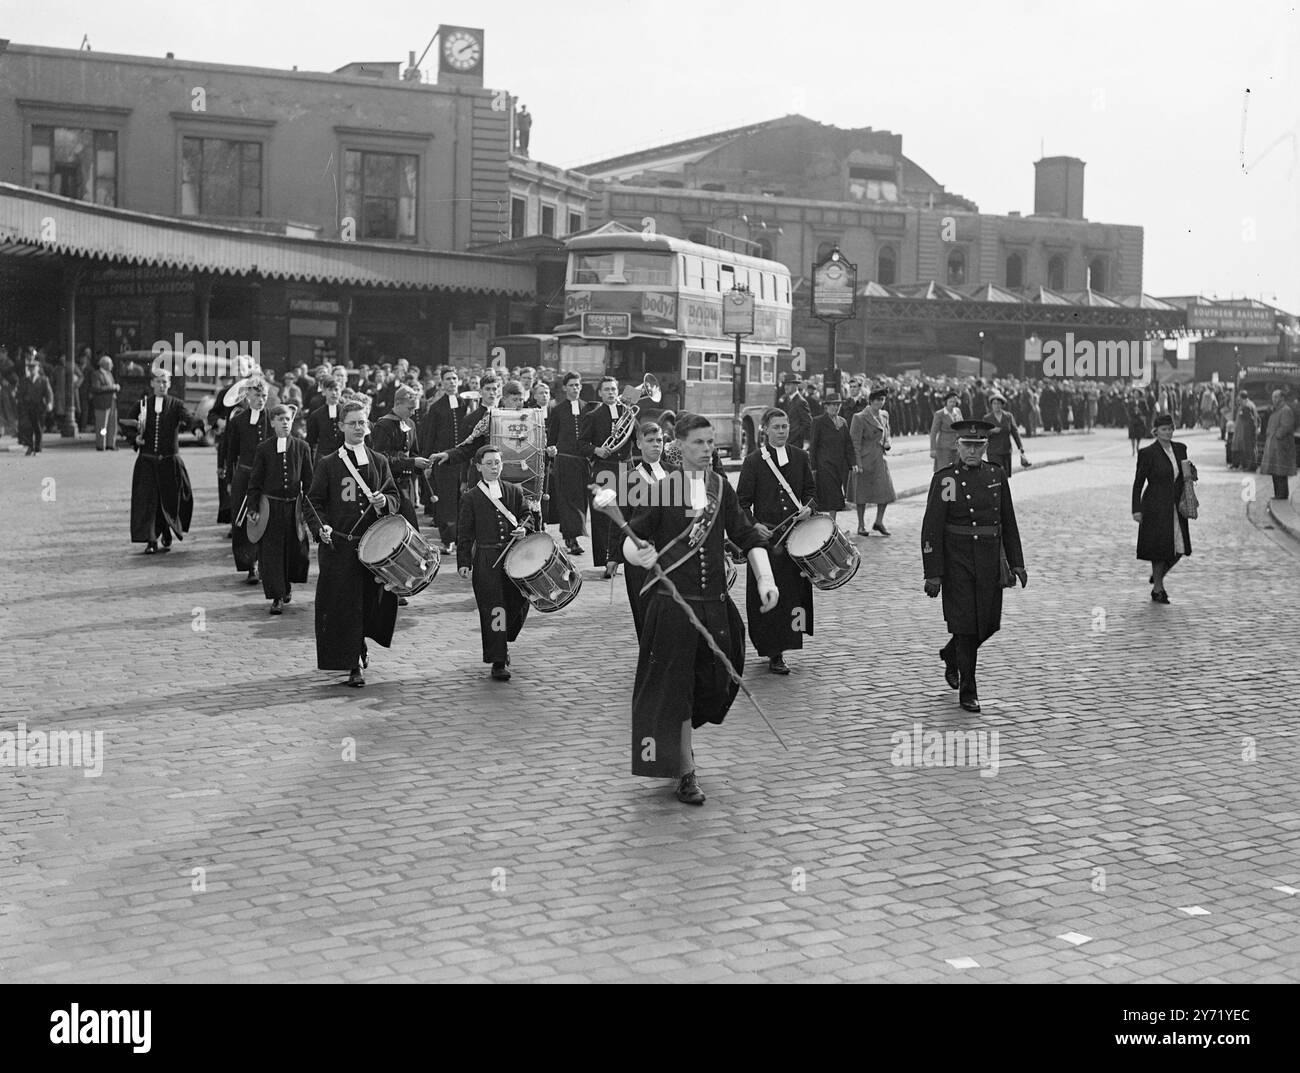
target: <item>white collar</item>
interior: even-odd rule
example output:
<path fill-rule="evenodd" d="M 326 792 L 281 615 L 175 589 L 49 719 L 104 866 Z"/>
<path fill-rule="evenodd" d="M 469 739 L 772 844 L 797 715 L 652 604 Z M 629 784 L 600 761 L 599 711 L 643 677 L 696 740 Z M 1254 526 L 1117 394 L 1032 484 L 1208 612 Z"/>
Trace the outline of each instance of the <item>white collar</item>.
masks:
<path fill-rule="evenodd" d="M 260 409 L 249 409 L 250 424 L 257 424 L 259 421 L 261 416 L 262 410 Z"/>
<path fill-rule="evenodd" d="M 359 444 L 354 447 L 350 445 L 345 445 L 345 449 L 354 455 L 355 460 L 355 464 L 359 466 L 368 464 L 368 456 L 366 452 L 364 444 Z"/>
<path fill-rule="evenodd" d="M 618 411 L 618 403 L 616 402 L 612 404 L 606 404 L 612 417 L 616 419 L 619 416 Z"/>
<path fill-rule="evenodd" d="M 580 412 L 582 403 L 580 399 L 576 400 L 569 400 L 571 404 L 571 410 L 574 415 L 578 415 Z"/>
<path fill-rule="evenodd" d="M 769 449 L 776 459 L 778 465 L 783 466 L 789 464 L 789 454 L 786 446 L 778 447 L 771 447 L 769 444 Z"/>
<path fill-rule="evenodd" d="M 459 399 L 457 395 L 453 393 L 444 396 L 447 400 L 449 408 L 456 409 L 459 407 Z"/>
<path fill-rule="evenodd" d="M 649 467 L 652 477 L 657 480 L 664 479 L 667 475 L 665 470 L 659 460 L 648 464 L 643 460 L 642 465 Z"/>
<path fill-rule="evenodd" d="M 702 472 L 692 472 L 686 471 L 686 478 L 687 506 L 694 509 L 702 509 L 707 505 L 706 474 Z"/>
<path fill-rule="evenodd" d="M 337 418 L 338 403 L 334 404 L 327 404 L 327 410 L 329 418 L 333 420 Z"/>
<path fill-rule="evenodd" d="M 287 437 L 277 437 L 276 446 L 277 453 L 283 454 L 287 452 L 287 444 L 288 440 Z"/>
<path fill-rule="evenodd" d="M 500 479 L 489 482 L 480 481 L 480 486 L 493 498 L 499 500 L 503 498 L 503 492 Z"/>
<path fill-rule="evenodd" d="M 160 415 L 163 409 L 164 397 L 162 396 L 154 396 L 154 412 Z"/>

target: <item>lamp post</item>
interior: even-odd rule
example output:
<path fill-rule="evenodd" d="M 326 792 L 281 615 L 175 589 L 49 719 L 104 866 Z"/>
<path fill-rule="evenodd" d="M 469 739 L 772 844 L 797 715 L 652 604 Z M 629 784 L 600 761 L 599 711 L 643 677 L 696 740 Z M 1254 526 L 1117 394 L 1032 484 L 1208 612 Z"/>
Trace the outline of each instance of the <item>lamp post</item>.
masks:
<path fill-rule="evenodd" d="M 985 331 L 978 331 L 979 345 L 979 354 L 978 358 L 979 362 L 979 367 L 978 379 L 982 381 L 983 375 L 984 345 Z"/>

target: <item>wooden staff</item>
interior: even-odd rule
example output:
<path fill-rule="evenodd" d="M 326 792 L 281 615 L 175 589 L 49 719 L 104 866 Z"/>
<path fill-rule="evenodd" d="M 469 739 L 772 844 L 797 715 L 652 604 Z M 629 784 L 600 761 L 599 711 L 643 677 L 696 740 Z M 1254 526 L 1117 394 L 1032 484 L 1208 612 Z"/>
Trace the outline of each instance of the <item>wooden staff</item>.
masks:
<path fill-rule="evenodd" d="M 701 623 L 691 607 L 656 560 L 650 567 L 653 580 L 661 582 L 666 586 L 671 597 L 683 610 L 691 626 L 699 633 L 731 679 L 746 696 L 782 747 L 788 752 L 788 747 L 726 655 L 706 627 Z M 617 503 L 617 494 L 611 489 L 602 489 L 592 483 L 588 488 L 593 497 L 593 506 L 605 513 L 624 534 L 631 539 L 638 548 L 649 547 L 649 543 L 638 536 L 630 529 Z"/>

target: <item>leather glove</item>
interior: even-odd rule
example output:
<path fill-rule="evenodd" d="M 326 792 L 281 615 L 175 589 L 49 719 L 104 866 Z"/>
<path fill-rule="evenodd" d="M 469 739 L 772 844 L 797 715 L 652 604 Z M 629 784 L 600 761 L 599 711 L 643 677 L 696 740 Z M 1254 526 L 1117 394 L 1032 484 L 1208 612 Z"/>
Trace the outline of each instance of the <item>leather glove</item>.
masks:
<path fill-rule="evenodd" d="M 924 590 L 927 596 L 933 598 L 939 596 L 941 589 L 941 579 L 937 578 L 926 578 L 924 584 Z"/>
<path fill-rule="evenodd" d="M 657 550 L 652 544 L 648 544 L 644 547 L 639 547 L 629 538 L 625 538 L 623 546 L 625 561 L 649 570 L 657 560 L 658 554 Z"/>
<path fill-rule="evenodd" d="M 1012 568 L 1012 573 L 1020 582 L 1022 589 L 1026 587 L 1028 579 L 1027 570 L 1023 567 L 1018 567 L 1016 568 Z"/>

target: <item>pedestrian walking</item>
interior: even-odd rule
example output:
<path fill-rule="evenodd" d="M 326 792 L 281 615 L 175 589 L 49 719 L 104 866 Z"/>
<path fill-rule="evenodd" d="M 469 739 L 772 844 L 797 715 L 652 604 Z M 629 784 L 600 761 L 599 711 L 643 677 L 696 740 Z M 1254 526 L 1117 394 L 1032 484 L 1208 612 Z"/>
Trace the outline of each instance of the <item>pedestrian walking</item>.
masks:
<path fill-rule="evenodd" d="M 164 370 L 154 370 L 151 381 L 152 393 L 141 400 L 134 446 L 139 453 L 133 471 L 131 501 L 131 538 L 133 543 L 146 543 L 145 555 L 169 551 L 174 538 L 183 541 L 183 533 L 188 531 L 192 517 L 193 499 L 191 482 L 179 452 L 180 426 L 188 423 L 184 402 L 169 394 L 170 374 Z"/>
<path fill-rule="evenodd" d="M 1013 439 L 1019 452 L 1022 465 L 1027 468 L 1030 464 L 1026 457 L 1021 439 L 1014 419 L 1005 409 L 1005 399 L 1000 393 L 995 393 L 989 398 L 990 410 L 987 420 L 993 426 L 989 438 L 987 453 L 988 460 L 1001 467 L 1008 478 L 1012 475 L 1011 452 L 1011 444 Z"/>
<path fill-rule="evenodd" d="M 1178 510 L 1186 479 L 1196 480 L 1196 469 L 1187 457 L 1187 446 L 1173 440 L 1174 418 L 1168 413 L 1157 415 L 1154 425 L 1155 442 L 1139 451 L 1132 493 L 1133 520 L 1139 524 L 1136 558 L 1151 561 L 1151 600 L 1164 604 L 1170 603 L 1164 584 L 1166 575 L 1183 556 L 1192 554 L 1188 521 Z"/>
<path fill-rule="evenodd" d="M 876 504 L 876 517 L 871 529 L 885 536 L 891 535 L 883 523 L 886 506 L 897 499 L 886 456 L 891 449 L 889 413 L 882 408 L 887 394 L 886 388 L 878 388 L 870 393 L 867 407 L 854 416 L 850 429 L 850 438 L 854 452 L 854 463 L 852 476 L 853 496 L 858 520 L 857 535 L 870 536 L 865 524 L 865 508 L 868 503 Z"/>
<path fill-rule="evenodd" d="M 35 348 L 28 347 L 25 358 L 25 373 L 18 386 L 17 394 L 20 422 L 19 439 L 27 445 L 26 456 L 41 453 L 45 418 L 54 410 L 54 394 L 49 381 L 43 372 Z"/>
<path fill-rule="evenodd" d="M 1274 390 L 1271 396 L 1272 409 L 1269 417 L 1262 460 L 1259 469 L 1261 473 L 1273 477 L 1273 499 L 1285 500 L 1289 498 L 1289 477 L 1297 472 L 1297 456 L 1294 437 L 1297 429 L 1296 411 L 1290 406 L 1281 390 Z"/>
<path fill-rule="evenodd" d="M 1241 391 L 1237 399 L 1237 412 L 1234 424 L 1231 445 L 1231 468 L 1253 471 L 1257 465 L 1255 456 L 1259 427 L 1258 409 L 1245 391 Z"/>
<path fill-rule="evenodd" d="M 264 532 L 257 544 L 259 570 L 266 599 L 272 601 L 270 615 L 281 615 L 283 605 L 292 601 L 292 584 L 307 582 L 310 558 L 309 535 L 301 503 L 302 495 L 310 489 L 312 475 L 311 450 L 304 440 L 290 434 L 297 414 L 294 406 L 281 404 L 271 412 L 274 436 L 257 446 L 248 483 L 249 521 L 256 526 L 260 520 L 259 512 L 265 497 L 268 512 Z"/>
<path fill-rule="evenodd" d="M 813 421 L 809 452 L 816 488 L 816 500 L 821 511 L 833 513 L 846 508 L 845 486 L 852 474 L 855 458 L 848 421 L 842 416 L 842 400 L 838 393 L 829 391 L 823 400 L 824 412 Z"/>
<path fill-rule="evenodd" d="M 121 389 L 113 375 L 113 360 L 106 355 L 99 359 L 98 366 L 90 377 L 90 403 L 92 411 L 97 451 L 115 451 L 118 427 L 117 396 Z"/>
<path fill-rule="evenodd" d="M 954 390 L 948 390 L 945 395 L 943 408 L 935 413 L 930 431 L 930 455 L 934 461 L 935 472 L 953 464 L 957 461 L 956 434 L 952 429 L 953 422 L 962 421 L 962 412 L 959 408 L 959 394 Z"/>
<path fill-rule="evenodd" d="M 933 598 L 942 594 L 944 619 L 952 638 L 938 654 L 945 665 L 945 680 L 950 687 L 959 690 L 959 706 L 972 713 L 981 711 L 976 677 L 978 648 L 1000 628 L 1003 592 L 1013 574 L 1025 588 L 1028 578 L 1007 476 L 1001 468 L 982 459 L 992 426 L 988 422 L 962 421 L 953 426 L 957 439 L 958 461 L 933 474 L 922 525 L 922 554 L 926 596 Z"/>

